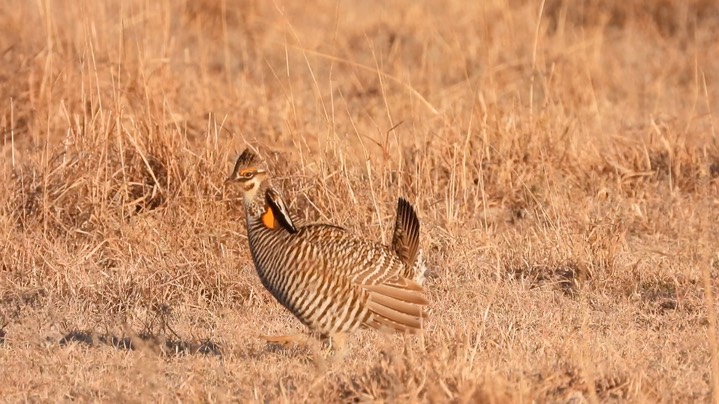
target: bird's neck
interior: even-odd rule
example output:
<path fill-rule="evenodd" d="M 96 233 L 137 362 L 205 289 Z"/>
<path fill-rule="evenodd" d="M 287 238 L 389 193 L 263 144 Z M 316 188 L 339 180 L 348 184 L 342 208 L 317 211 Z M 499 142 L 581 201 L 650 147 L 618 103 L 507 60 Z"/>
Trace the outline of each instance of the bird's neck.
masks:
<path fill-rule="evenodd" d="M 261 218 L 262 214 L 266 212 L 267 208 L 267 205 L 263 197 L 260 197 L 259 195 L 251 200 L 245 200 L 244 205 L 248 221 L 252 219 L 256 220 Z"/>
<path fill-rule="evenodd" d="M 260 190 L 251 198 L 245 198 L 244 203 L 248 228 L 251 228 L 261 223 L 265 228 L 273 230 L 277 228 L 277 220 L 274 216 L 271 206 L 267 203 L 266 194 L 269 187 L 265 187 Z"/>
<path fill-rule="evenodd" d="M 268 181 L 265 181 L 251 191 L 243 193 L 243 203 L 246 213 L 247 219 L 259 219 L 266 210 L 267 209 L 266 196 L 267 189 L 271 187 Z"/>

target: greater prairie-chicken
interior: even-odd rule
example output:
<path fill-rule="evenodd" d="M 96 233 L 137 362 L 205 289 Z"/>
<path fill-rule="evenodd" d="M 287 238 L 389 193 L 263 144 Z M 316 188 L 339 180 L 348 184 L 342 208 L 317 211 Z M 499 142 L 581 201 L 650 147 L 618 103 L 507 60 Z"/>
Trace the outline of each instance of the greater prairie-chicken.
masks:
<path fill-rule="evenodd" d="M 290 214 L 280 193 L 272 187 L 268 173 L 260 159 L 251 149 L 246 149 L 238 158 L 233 171 L 225 183 L 236 183 L 242 191 L 250 251 L 256 270 L 263 284 L 279 302 L 314 332 L 329 336 L 350 332 L 362 325 L 374 328 L 413 333 L 421 329 L 425 315 L 423 308 L 428 303 L 422 287 L 425 269 L 419 244 L 419 221 L 413 208 L 405 199 L 399 198 L 392 246 L 387 246 L 361 239 L 342 227 L 321 223 L 304 223 Z"/>

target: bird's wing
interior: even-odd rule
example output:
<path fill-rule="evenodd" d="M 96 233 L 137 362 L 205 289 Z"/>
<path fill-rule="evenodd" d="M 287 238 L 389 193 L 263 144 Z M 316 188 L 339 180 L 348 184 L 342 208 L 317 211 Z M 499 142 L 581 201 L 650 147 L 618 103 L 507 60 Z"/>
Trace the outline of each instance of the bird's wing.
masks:
<path fill-rule="evenodd" d="M 326 268 L 333 273 L 328 276 L 340 276 L 349 280 L 354 287 L 361 289 L 366 299 L 365 304 L 370 314 L 365 321 L 366 325 L 375 328 L 386 328 L 402 331 L 413 332 L 421 328 L 422 320 L 426 315 L 423 309 L 429 302 L 425 296 L 422 286 L 414 281 L 403 276 L 404 264 L 393 251 L 385 246 L 356 238 L 344 228 L 319 224 L 302 226 L 299 231 L 304 242 L 310 243 L 325 252 L 322 256 Z"/>

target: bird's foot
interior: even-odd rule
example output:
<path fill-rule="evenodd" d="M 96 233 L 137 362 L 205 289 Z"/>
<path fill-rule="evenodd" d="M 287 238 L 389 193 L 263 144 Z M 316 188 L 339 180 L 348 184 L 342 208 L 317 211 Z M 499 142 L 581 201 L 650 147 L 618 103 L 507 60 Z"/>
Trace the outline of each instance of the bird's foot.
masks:
<path fill-rule="evenodd" d="M 332 363 L 340 361 L 344 358 L 347 352 L 347 341 L 348 335 L 345 333 L 334 333 L 331 335 L 324 337 L 324 356 Z"/>

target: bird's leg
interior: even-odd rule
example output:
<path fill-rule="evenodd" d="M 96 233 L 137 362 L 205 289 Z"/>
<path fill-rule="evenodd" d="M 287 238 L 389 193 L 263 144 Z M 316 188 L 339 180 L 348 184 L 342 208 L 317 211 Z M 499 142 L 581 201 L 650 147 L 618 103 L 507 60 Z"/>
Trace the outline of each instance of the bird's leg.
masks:
<path fill-rule="evenodd" d="M 333 334 L 328 337 L 329 350 L 334 351 L 331 355 L 331 362 L 341 361 L 344 357 L 346 353 L 347 341 L 347 334 L 342 332 L 338 332 Z"/>
<path fill-rule="evenodd" d="M 341 353 L 345 351 L 347 344 L 347 339 L 348 337 L 346 333 L 340 332 L 341 333 L 337 333 L 332 336 L 332 344 L 336 351 L 337 352 Z"/>

